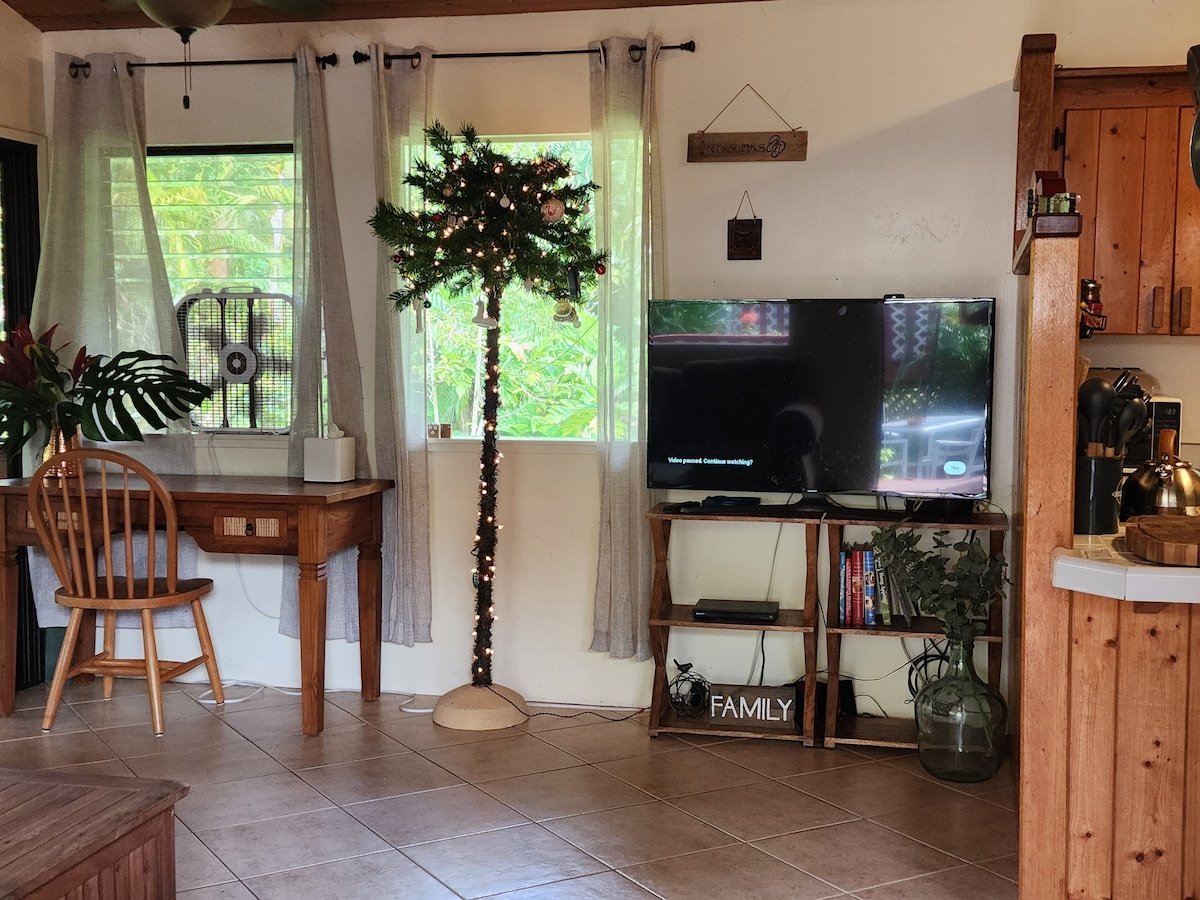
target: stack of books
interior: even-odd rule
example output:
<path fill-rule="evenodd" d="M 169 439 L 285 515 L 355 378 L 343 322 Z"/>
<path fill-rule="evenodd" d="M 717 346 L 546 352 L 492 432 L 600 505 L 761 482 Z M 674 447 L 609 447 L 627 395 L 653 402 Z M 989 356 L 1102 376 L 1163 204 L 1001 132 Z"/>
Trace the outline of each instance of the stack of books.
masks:
<path fill-rule="evenodd" d="M 915 604 L 898 585 L 894 575 L 883 566 L 870 544 L 848 544 L 843 547 L 839 555 L 838 625 L 850 627 L 863 626 L 892 626 L 894 614 L 908 626 L 918 614 Z"/>

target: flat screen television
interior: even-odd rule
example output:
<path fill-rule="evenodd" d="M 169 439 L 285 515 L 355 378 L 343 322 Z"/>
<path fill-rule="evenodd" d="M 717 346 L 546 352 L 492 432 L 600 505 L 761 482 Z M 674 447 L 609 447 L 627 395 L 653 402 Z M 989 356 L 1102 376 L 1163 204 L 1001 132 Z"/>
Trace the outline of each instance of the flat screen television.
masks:
<path fill-rule="evenodd" d="M 988 497 L 995 299 L 889 299 L 661 300 L 650 302 L 648 328 L 648 483 L 651 488 L 700 490 L 725 493 L 872 494 L 928 499 L 980 499 Z"/>

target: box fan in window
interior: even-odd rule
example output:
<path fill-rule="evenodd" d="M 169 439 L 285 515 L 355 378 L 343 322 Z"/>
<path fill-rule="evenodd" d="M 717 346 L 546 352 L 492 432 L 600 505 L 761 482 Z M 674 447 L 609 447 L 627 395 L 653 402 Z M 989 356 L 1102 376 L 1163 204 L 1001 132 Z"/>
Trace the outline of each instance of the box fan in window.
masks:
<path fill-rule="evenodd" d="M 186 295 L 177 305 L 177 315 L 182 334 L 188 375 L 212 388 L 214 394 L 192 413 L 192 424 L 199 430 L 260 433 L 284 432 L 289 429 L 292 415 L 292 384 L 291 361 L 294 309 L 290 296 L 243 288 L 226 288 L 215 292 L 209 289 Z"/>

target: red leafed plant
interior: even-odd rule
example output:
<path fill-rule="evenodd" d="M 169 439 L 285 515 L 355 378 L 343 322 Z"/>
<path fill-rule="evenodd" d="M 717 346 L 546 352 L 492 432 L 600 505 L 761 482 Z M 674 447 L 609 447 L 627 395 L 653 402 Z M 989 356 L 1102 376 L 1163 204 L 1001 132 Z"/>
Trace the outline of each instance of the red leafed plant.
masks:
<path fill-rule="evenodd" d="M 143 425 L 156 429 L 182 417 L 211 394 L 211 390 L 176 368 L 174 358 L 140 350 L 124 351 L 111 357 L 87 355 L 86 346 L 81 346 L 69 367 L 64 365 L 52 343 L 57 324 L 35 339 L 27 321 L 22 319 L 6 342 L 0 344 L 0 452 L 11 458 L 38 435 L 44 446 L 53 425 L 72 435 L 78 427 L 87 438 L 98 441 L 141 440 Z"/>

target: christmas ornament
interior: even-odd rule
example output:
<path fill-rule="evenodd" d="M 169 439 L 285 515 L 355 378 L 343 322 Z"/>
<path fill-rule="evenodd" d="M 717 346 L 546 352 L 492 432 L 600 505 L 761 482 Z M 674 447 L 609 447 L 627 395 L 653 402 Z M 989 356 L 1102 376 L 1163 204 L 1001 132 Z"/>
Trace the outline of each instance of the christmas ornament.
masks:
<path fill-rule="evenodd" d="M 442 191 L 443 195 L 448 198 L 452 196 L 454 192 L 454 188 L 450 185 L 445 185 Z"/>
<path fill-rule="evenodd" d="M 598 263 L 595 268 L 596 274 L 601 276 L 606 273 L 606 266 L 602 263 Z"/>
<path fill-rule="evenodd" d="M 556 198 L 551 198 L 544 203 L 541 208 L 542 216 L 545 221 L 552 224 L 561 221 L 565 214 L 565 206 L 563 202 Z"/>
<path fill-rule="evenodd" d="M 568 300 L 560 300 L 554 304 L 553 320 L 558 323 L 567 324 L 571 324 L 577 328 L 582 327 L 575 307 Z"/>
<path fill-rule="evenodd" d="M 511 199 L 505 194 L 500 198 L 499 203 L 501 207 L 507 209 L 511 207 L 512 203 Z"/>

